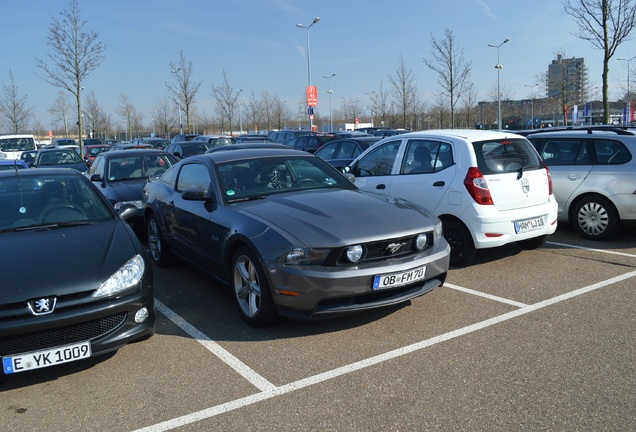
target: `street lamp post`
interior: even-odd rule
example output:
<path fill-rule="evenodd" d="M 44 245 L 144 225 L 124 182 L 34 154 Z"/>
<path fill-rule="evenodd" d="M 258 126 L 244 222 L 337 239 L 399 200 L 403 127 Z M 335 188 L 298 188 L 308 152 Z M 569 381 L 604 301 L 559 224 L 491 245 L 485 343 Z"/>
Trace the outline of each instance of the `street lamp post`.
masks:
<path fill-rule="evenodd" d="M 534 98 L 535 100 L 534 92 L 533 88 L 537 86 L 539 84 L 537 83 L 530 85 L 525 85 L 525 87 L 528 87 L 532 89 L 531 92 L 531 98 L 532 96 L 531 103 L 531 125 L 532 125 L 531 129 L 535 129 L 534 109 Z"/>
<path fill-rule="evenodd" d="M 627 59 L 621 58 L 617 58 L 617 60 L 621 61 L 625 61 L 627 64 L 627 115 L 627 119 L 626 119 L 628 123 L 632 121 L 631 114 L 631 104 L 630 81 L 630 77 L 631 61 L 635 59 L 636 59 L 636 55 L 632 57 Z"/>
<path fill-rule="evenodd" d="M 296 27 L 306 29 L 307 33 L 307 59 L 308 81 L 308 87 L 311 87 L 311 68 L 310 37 L 310 28 L 315 24 L 321 20 L 317 16 L 310 25 L 306 26 L 300 23 L 296 24 Z M 309 112 L 311 112 L 311 107 L 308 103 L 307 108 L 307 114 L 309 118 L 310 130 L 313 130 L 313 115 Z"/>
<path fill-rule="evenodd" d="M 502 45 L 510 41 L 507 37 L 501 44 L 497 45 L 492 44 L 488 44 L 488 47 L 492 47 L 497 48 L 497 64 L 494 66 L 497 70 L 497 96 L 498 106 L 497 125 L 498 129 L 502 129 L 501 114 L 501 108 L 500 85 L 500 70 L 504 67 L 500 64 L 499 55 L 499 50 Z"/>
<path fill-rule="evenodd" d="M 330 75 L 323 75 L 323 78 L 327 78 L 329 81 L 329 88 L 328 92 L 329 96 L 329 106 L 330 126 L 330 132 L 334 132 L 333 128 L 332 107 L 332 96 L 333 92 L 331 86 L 331 78 L 332 78 L 337 75 L 335 74 L 337 73 L 333 73 Z"/>
<path fill-rule="evenodd" d="M 180 103 L 176 100 L 177 103 L 179 115 L 179 134 L 183 134 L 182 122 L 181 111 Z M 177 82 L 177 86 L 180 91 L 180 82 L 178 74 L 178 72 L 182 70 L 182 66 L 177 68 L 179 69 L 175 70 L 173 68 L 171 72 L 175 75 L 175 78 Z"/>

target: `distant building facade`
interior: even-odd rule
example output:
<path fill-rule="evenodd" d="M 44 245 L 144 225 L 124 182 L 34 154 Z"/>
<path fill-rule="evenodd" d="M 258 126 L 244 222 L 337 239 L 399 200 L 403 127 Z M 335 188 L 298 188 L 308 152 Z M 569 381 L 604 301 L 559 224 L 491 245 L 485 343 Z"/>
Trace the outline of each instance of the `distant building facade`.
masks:
<path fill-rule="evenodd" d="M 581 105 L 588 101 L 589 84 L 588 69 L 584 58 L 565 58 L 559 53 L 556 59 L 548 66 L 547 77 L 547 97 L 551 99 L 562 100 L 568 105 Z"/>

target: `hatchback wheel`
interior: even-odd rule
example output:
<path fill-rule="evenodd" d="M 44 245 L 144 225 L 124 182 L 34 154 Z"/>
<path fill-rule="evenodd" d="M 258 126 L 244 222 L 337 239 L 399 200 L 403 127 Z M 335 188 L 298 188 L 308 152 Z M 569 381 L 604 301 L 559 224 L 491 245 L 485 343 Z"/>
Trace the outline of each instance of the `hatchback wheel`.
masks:
<path fill-rule="evenodd" d="M 246 247 L 242 247 L 236 253 L 233 260 L 233 286 L 236 300 L 243 317 L 250 325 L 257 326 L 262 326 L 270 324 L 276 320 L 277 316 L 268 282 L 262 269 L 254 253 Z"/>
<path fill-rule="evenodd" d="M 451 248 L 450 263 L 451 266 L 460 267 L 470 264 L 474 258 L 476 254 L 475 246 L 469 231 L 462 223 L 451 219 L 443 221 L 443 228 L 444 236 Z"/>
<path fill-rule="evenodd" d="M 169 264 L 170 256 L 167 246 L 163 240 L 157 220 L 155 216 L 151 215 L 148 220 L 147 231 L 148 243 L 151 257 L 154 263 L 158 266 L 163 267 Z"/>
<path fill-rule="evenodd" d="M 572 214 L 574 227 L 584 238 L 592 240 L 604 240 L 616 234 L 619 228 L 620 223 L 618 219 L 618 215 L 614 207 L 610 201 L 605 198 L 598 196 L 589 196 L 578 202 Z"/>

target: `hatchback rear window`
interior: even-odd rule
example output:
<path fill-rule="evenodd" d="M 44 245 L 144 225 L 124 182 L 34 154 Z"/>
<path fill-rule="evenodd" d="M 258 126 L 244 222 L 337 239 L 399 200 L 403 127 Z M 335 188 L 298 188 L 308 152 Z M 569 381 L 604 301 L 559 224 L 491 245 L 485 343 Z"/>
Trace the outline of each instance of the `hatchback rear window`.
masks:
<path fill-rule="evenodd" d="M 526 170 L 539 169 L 543 168 L 542 161 L 533 146 L 526 139 L 501 139 L 503 140 L 475 142 L 473 144 L 480 171 L 485 175 L 517 172 L 522 168 Z"/>

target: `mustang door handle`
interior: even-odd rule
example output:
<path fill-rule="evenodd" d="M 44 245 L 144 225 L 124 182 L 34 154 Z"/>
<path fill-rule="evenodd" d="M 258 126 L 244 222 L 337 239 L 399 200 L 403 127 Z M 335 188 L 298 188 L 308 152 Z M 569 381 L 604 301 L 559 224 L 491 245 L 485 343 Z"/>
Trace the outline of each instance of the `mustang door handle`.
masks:
<path fill-rule="evenodd" d="M 384 184 L 378 184 L 376 187 L 376 189 L 380 189 L 382 190 L 386 188 L 386 185 Z"/>
<path fill-rule="evenodd" d="M 445 182 L 443 181 L 438 181 L 433 184 L 434 187 L 440 187 L 445 185 Z"/>

